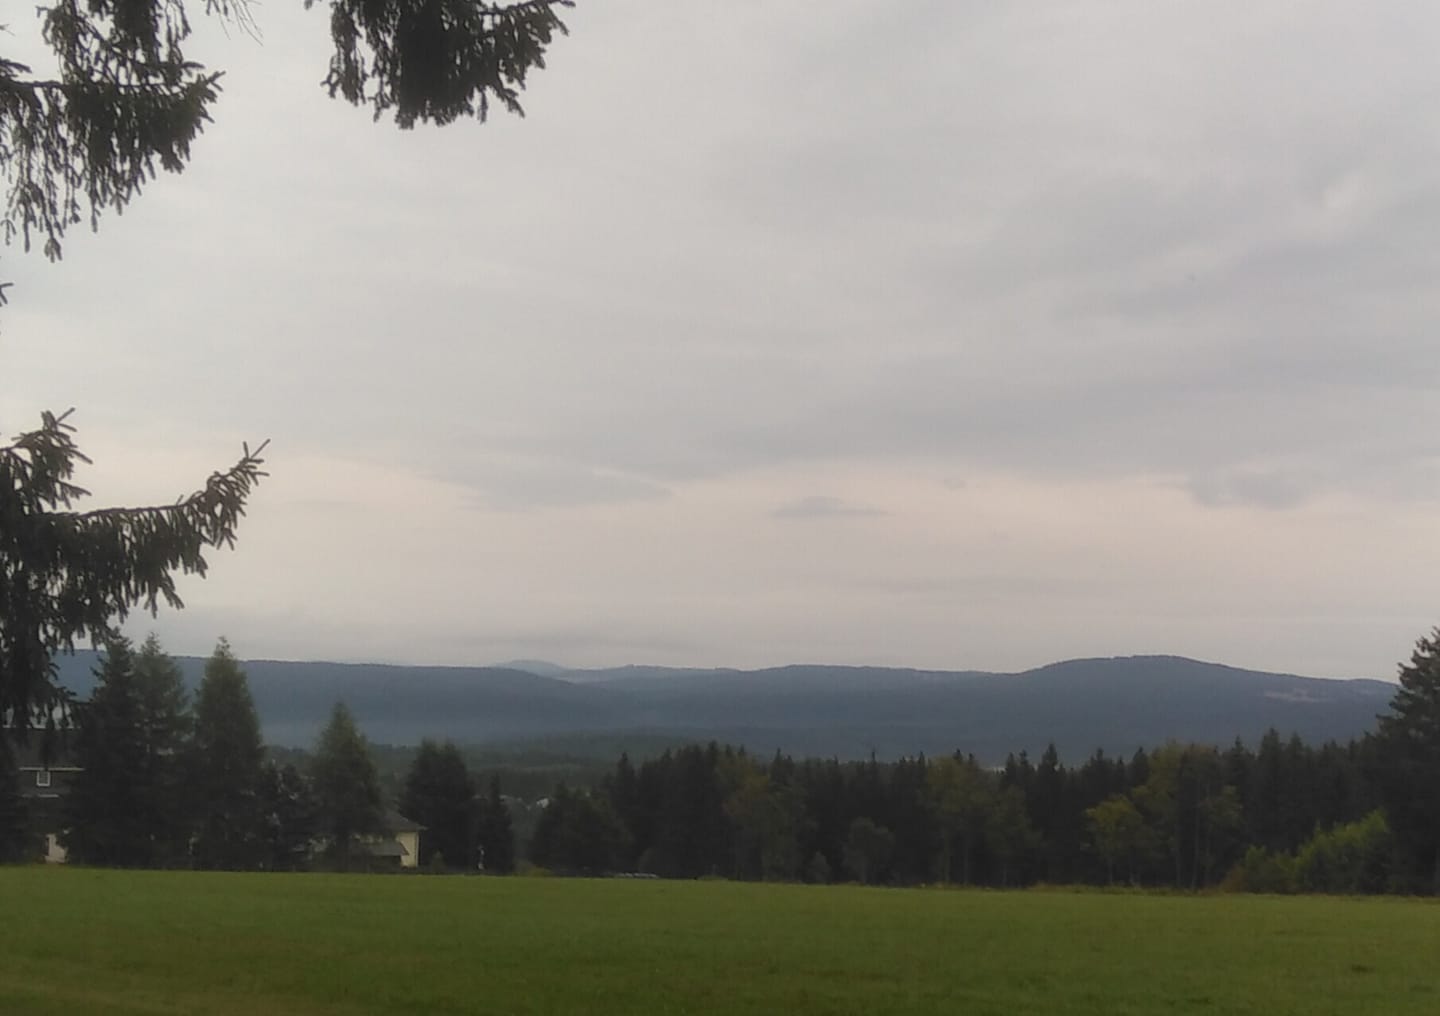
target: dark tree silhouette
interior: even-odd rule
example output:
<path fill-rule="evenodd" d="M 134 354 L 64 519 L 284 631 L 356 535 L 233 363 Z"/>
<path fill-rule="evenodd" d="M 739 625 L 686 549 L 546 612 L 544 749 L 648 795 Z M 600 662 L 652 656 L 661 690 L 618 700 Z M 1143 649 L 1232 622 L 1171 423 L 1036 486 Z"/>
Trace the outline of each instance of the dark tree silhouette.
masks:
<path fill-rule="evenodd" d="M 266 777 L 260 725 L 245 673 L 225 639 L 221 639 L 208 661 L 195 699 L 193 738 L 188 772 L 197 821 L 192 851 L 199 867 L 239 870 L 261 866 L 267 854 L 265 801 Z"/>
<path fill-rule="evenodd" d="M 221 73 L 188 59 L 186 48 L 197 9 L 247 30 L 253 24 L 246 0 L 148 0 L 56 0 L 38 7 L 40 35 L 54 58 L 54 72 L 40 72 L 0 53 L 0 172 L 5 193 L 0 226 L 5 242 L 40 243 L 48 258 L 59 258 L 65 231 L 86 220 L 95 229 L 104 210 L 122 210 L 160 170 L 181 172 L 220 92 Z M 76 462 L 88 462 L 75 445 L 65 416 L 44 415 L 41 427 L 0 448 L 0 720 L 22 726 L 52 719 L 63 698 L 54 685 L 53 655 L 85 637 L 98 642 L 137 604 L 180 606 L 174 575 L 205 572 L 204 549 L 233 543 L 236 523 L 261 472 L 258 448 L 226 472 L 214 474 L 200 492 L 167 507 L 70 511 L 87 492 L 71 482 Z M 536 0 L 501 5 L 475 0 L 329 0 L 332 53 L 324 83 L 331 95 L 371 108 L 377 119 L 389 113 L 400 127 L 487 117 L 493 102 L 520 115 L 519 94 L 530 70 L 543 67 L 546 47 L 565 27 L 557 13 L 573 0 Z"/>
<path fill-rule="evenodd" d="M 148 674 L 142 671 L 127 639 L 115 638 L 107 643 L 93 695 L 80 711 L 74 746 L 75 760 L 80 770 L 64 803 L 66 826 L 61 838 L 73 859 L 87 864 L 127 867 L 149 867 L 173 863 L 183 824 L 177 806 L 175 765 L 184 718 L 183 699 L 154 668 L 160 654 L 157 645 L 146 650 Z"/>
<path fill-rule="evenodd" d="M 477 837 L 477 813 L 474 784 L 461 754 L 454 744 L 448 741 L 441 745 L 429 739 L 423 741 L 407 775 L 398 808 L 404 816 L 426 827 L 421 834 L 421 859 L 428 863 L 438 853 L 448 868 L 466 870 L 473 867 Z"/>
<path fill-rule="evenodd" d="M 127 0 L 55 0 L 38 8 L 42 36 L 59 66 L 54 77 L 39 76 L 26 64 L 0 56 L 0 170 L 7 183 L 2 225 L 7 242 L 19 237 L 27 250 L 37 239 L 51 259 L 60 257 L 62 237 L 69 227 L 87 220 L 93 228 L 105 208 L 123 209 L 160 170 L 182 171 L 219 95 L 222 73 L 189 60 L 185 51 L 197 8 L 247 30 L 254 25 L 248 0 Z M 332 53 L 323 84 L 332 96 L 372 108 L 376 120 L 389 113 L 403 129 L 424 121 L 444 125 L 465 116 L 485 120 L 493 103 L 521 115 L 519 97 L 529 70 L 543 67 L 546 47 L 565 28 L 556 11 L 573 0 L 538 0 L 503 5 L 474 0 L 328 0 Z"/>
<path fill-rule="evenodd" d="M 67 701 L 55 682 L 54 653 L 74 648 L 77 639 L 106 642 L 114 626 L 138 605 L 154 613 L 160 604 L 183 606 L 175 585 L 177 574 L 206 574 L 208 550 L 231 545 L 248 496 L 265 473 L 261 470 L 263 445 L 253 451 L 246 447 L 240 461 L 226 472 L 213 474 L 201 490 L 170 505 L 76 512 L 70 509 L 90 494 L 71 480 L 77 464 L 90 462 L 74 443 L 67 416 L 45 413 L 40 429 L 19 435 L 11 445 L 0 446 L 0 717 L 23 729 L 29 723 L 51 723 Z"/>
<path fill-rule="evenodd" d="M 368 743 L 355 724 L 353 717 L 343 703 L 336 703 L 330 721 L 320 735 L 311 763 L 311 776 L 319 830 L 329 841 L 331 854 L 341 870 L 349 870 L 356 842 L 364 836 L 378 834 L 385 829 L 381 794 L 375 765 L 370 756 Z"/>
<path fill-rule="evenodd" d="M 6 243 L 39 244 L 55 260 L 67 229 L 86 220 L 95 229 L 104 210 L 122 210 L 160 170 L 181 172 L 220 92 L 221 73 L 192 61 L 185 53 L 197 9 L 247 30 L 253 23 L 245 0 L 56 0 L 37 8 L 41 37 L 54 59 L 54 71 L 37 71 L 0 53 L 0 170 L 4 191 L 0 230 Z M 88 493 L 71 482 L 76 462 L 84 462 L 64 416 L 44 415 L 41 427 L 0 448 L 0 720 L 21 726 L 52 719 L 63 698 L 54 685 L 53 655 L 85 637 L 98 642 L 137 604 L 179 606 L 174 575 L 205 572 L 204 549 L 233 543 L 236 523 L 261 472 L 258 448 L 189 498 L 157 508 L 114 508 L 80 514 L 69 509 Z M 500 5 L 476 0 L 329 0 L 332 53 L 324 83 L 330 94 L 372 109 L 376 120 L 389 113 L 400 127 L 487 117 L 493 102 L 520 115 L 519 94 L 530 70 L 543 67 L 546 47 L 565 27 L 557 13 L 573 0 L 537 0 Z"/>
<path fill-rule="evenodd" d="M 1408 664 L 1399 669 L 1399 686 L 1392 701 L 1390 713 L 1380 716 L 1375 742 L 1374 775 L 1392 827 L 1430 891 L 1440 893 L 1440 627 L 1418 641 Z"/>

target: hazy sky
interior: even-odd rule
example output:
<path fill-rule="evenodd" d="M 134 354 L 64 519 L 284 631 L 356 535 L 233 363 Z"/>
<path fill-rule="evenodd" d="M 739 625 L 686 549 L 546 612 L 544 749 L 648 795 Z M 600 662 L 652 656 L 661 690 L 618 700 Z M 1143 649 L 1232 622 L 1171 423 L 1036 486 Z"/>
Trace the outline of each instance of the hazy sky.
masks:
<path fill-rule="evenodd" d="M 171 500 L 238 457 L 241 440 L 273 439 L 269 469 L 234 552 L 215 555 L 209 580 L 184 584 L 189 609 L 148 622 L 174 652 L 203 653 L 224 633 L 241 656 L 478 664 L 527 655 L 569 664 L 766 665 L 805 661 L 1013 670 L 1077 656 L 1162 652 L 1323 676 L 1391 676 L 1440 615 L 1440 117 L 1440 6 L 1426 3 L 1092 3 L 866 2 L 697 4 L 584 0 L 525 97 L 529 117 L 402 132 L 323 95 L 328 17 L 295 1 L 257 6 L 263 42 L 207 30 L 191 55 L 226 71 L 224 96 L 184 175 L 161 178 L 123 215 L 71 235 L 62 264 L 7 250 L 0 276 L 16 283 L 0 319 L 0 425 L 8 436 L 35 423 L 40 409 L 74 406 L 96 503 Z M 22 53 L 36 35 L 27 15 L 4 45 Z"/>

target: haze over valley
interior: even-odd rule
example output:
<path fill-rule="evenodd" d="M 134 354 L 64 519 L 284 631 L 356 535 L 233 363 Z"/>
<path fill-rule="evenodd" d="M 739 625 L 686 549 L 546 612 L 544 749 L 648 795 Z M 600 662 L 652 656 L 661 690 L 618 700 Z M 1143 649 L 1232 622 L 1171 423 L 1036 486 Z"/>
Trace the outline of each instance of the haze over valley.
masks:
<path fill-rule="evenodd" d="M 535 660 L 498 667 L 457 668 L 253 660 L 244 663 L 267 742 L 282 746 L 309 747 L 337 699 L 347 703 L 372 742 L 416 745 L 422 738 L 447 738 L 463 744 L 564 741 L 567 736 L 600 734 L 681 740 L 718 740 L 767 754 L 775 751 L 845 759 L 967 752 L 992 765 L 1023 749 L 1037 756 L 1053 741 L 1064 758 L 1080 761 L 1098 747 L 1115 756 L 1174 740 L 1226 746 L 1238 737 L 1253 745 L 1271 727 L 1311 742 L 1344 741 L 1370 730 L 1394 693 L 1394 684 L 1376 680 L 1327 680 L 1250 671 L 1176 657 L 1146 656 L 1066 661 L 1017 674 L 866 667 L 794 666 L 752 671 L 641 667 L 575 671 Z M 79 694 L 88 691 L 92 653 L 62 659 L 64 683 Z M 178 658 L 190 686 L 198 683 L 204 660 Z"/>

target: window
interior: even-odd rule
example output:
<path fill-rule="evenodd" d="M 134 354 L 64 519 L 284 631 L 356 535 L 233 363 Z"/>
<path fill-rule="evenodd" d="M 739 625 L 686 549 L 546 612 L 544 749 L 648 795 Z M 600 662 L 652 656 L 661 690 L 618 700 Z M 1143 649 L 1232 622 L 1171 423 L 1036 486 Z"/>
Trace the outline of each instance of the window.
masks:
<path fill-rule="evenodd" d="M 40 788 L 47 788 L 51 786 L 51 773 L 47 770 L 41 770 L 36 773 L 36 786 Z"/>

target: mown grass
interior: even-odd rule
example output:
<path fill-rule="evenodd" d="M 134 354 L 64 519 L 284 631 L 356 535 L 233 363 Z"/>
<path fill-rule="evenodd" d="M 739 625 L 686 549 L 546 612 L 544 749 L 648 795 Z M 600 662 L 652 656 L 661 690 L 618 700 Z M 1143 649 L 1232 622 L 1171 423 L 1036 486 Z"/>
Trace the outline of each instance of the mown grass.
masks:
<path fill-rule="evenodd" d="M 1440 1013 L 1440 906 L 1418 901 L 897 890 L 682 882 L 164 873 L 24 868 L 0 870 L 0 1013 L 28 1016 L 83 1013 L 350 1014 L 540 1013 L 788 1013 L 1145 1014 L 1166 1013 L 1427 1014 Z"/>

